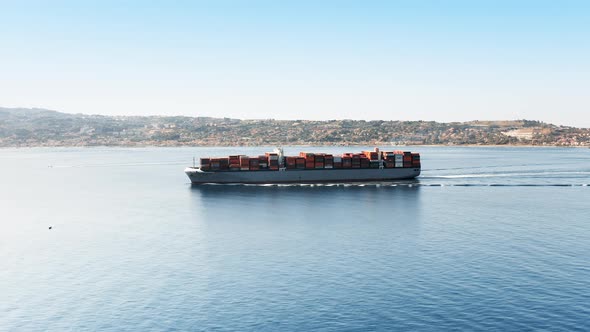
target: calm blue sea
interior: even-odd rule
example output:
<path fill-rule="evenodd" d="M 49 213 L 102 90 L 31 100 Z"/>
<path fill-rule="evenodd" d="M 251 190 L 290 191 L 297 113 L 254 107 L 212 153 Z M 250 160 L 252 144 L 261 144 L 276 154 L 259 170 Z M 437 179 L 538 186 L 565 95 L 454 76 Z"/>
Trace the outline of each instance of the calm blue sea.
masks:
<path fill-rule="evenodd" d="M 235 154 L 259 154 L 271 148 L 88 148 L 0 149 L 0 331 L 501 331 L 589 331 L 590 322 L 590 149 L 413 147 L 422 154 L 423 175 L 416 181 L 359 185 L 283 186 L 191 186 L 182 170 L 196 157 Z M 366 148 L 310 148 L 286 147 L 287 154 L 301 151 L 354 152 Z"/>

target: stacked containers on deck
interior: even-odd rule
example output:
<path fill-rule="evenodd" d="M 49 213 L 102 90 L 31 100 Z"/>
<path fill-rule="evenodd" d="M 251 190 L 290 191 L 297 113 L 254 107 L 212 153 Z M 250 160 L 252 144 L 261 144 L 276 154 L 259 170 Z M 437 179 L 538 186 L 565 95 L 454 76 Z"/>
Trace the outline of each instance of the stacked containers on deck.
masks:
<path fill-rule="evenodd" d="M 343 154 L 341 158 L 342 162 L 342 168 L 351 168 L 352 166 L 352 157 L 348 154 Z"/>
<path fill-rule="evenodd" d="M 367 155 L 362 154 L 358 157 L 360 157 L 360 168 L 370 168 L 370 159 L 365 156 Z"/>
<path fill-rule="evenodd" d="M 223 158 L 219 158 L 220 160 L 220 170 L 229 170 L 229 158 L 227 157 Z"/>
<path fill-rule="evenodd" d="M 211 158 L 210 161 L 210 169 L 213 170 L 229 170 L 229 158 Z"/>
<path fill-rule="evenodd" d="M 378 160 L 378 152 L 374 151 L 362 151 L 362 152 L 365 156 L 366 157 L 370 160 Z"/>
<path fill-rule="evenodd" d="M 300 157 L 303 157 L 305 161 L 305 169 L 314 169 L 315 167 L 315 160 L 314 155 L 315 154 L 311 153 L 300 152 Z"/>
<path fill-rule="evenodd" d="M 321 153 L 322 154 L 315 154 L 315 168 L 318 169 L 324 168 L 325 158 L 325 154 Z"/>
<path fill-rule="evenodd" d="M 211 169 L 210 158 L 200 158 L 200 169 L 204 171 L 207 171 Z"/>
<path fill-rule="evenodd" d="M 334 168 L 334 158 L 332 154 L 326 154 L 324 157 L 324 168 L 325 168 L 329 169 Z"/>
<path fill-rule="evenodd" d="M 383 152 L 382 155 L 384 163 L 384 167 L 387 168 L 391 168 L 395 167 L 395 155 L 393 151 L 389 152 Z"/>
<path fill-rule="evenodd" d="M 211 158 L 210 161 L 210 169 L 215 171 L 216 170 L 220 170 L 220 158 Z"/>
<path fill-rule="evenodd" d="M 300 152 L 299 157 L 295 156 L 284 157 L 284 167 L 287 169 L 321 169 L 344 168 L 378 168 L 382 165 L 386 168 L 413 168 L 417 168 L 421 167 L 420 154 L 398 150 L 390 152 L 380 152 L 376 147 L 375 151 L 364 151 L 358 154 L 354 153 L 345 153 L 340 156 L 333 156 L 332 154 L 318 153 L 310 153 Z M 249 157 L 245 155 L 235 155 L 222 158 L 200 158 L 200 168 L 205 171 L 211 170 L 216 171 L 226 171 L 224 170 L 236 171 L 240 170 L 245 171 L 249 170 L 254 171 L 263 169 L 278 170 L 281 164 L 277 153 L 265 153 L 267 154 L 255 157 Z"/>
<path fill-rule="evenodd" d="M 228 157 L 229 163 L 229 170 L 232 171 L 238 171 L 241 169 L 240 166 L 240 156 L 234 155 L 235 156 L 230 156 Z"/>
<path fill-rule="evenodd" d="M 354 168 L 361 168 L 361 155 L 359 154 L 350 154 L 351 160 L 351 167 Z"/>
<path fill-rule="evenodd" d="M 393 165 L 397 168 L 399 168 L 403 167 L 403 151 L 397 150 L 398 151 L 394 151 L 394 157 L 395 165 Z"/>
<path fill-rule="evenodd" d="M 260 163 L 258 158 L 256 157 L 249 159 L 249 170 L 254 171 L 256 171 L 260 169 Z"/>
<path fill-rule="evenodd" d="M 403 157 L 403 167 L 406 168 L 411 168 L 412 166 L 412 156 L 411 152 L 404 152 Z"/>
<path fill-rule="evenodd" d="M 314 169 L 315 167 L 315 156 L 312 154 L 308 154 L 306 158 L 306 162 L 305 167 L 307 169 Z"/>
<path fill-rule="evenodd" d="M 380 164 L 379 159 L 379 153 L 377 148 L 375 148 L 375 151 L 363 151 L 364 156 L 368 159 L 369 163 L 369 168 L 379 168 Z"/>
<path fill-rule="evenodd" d="M 288 169 L 295 169 L 296 167 L 296 165 L 297 157 L 285 157 L 285 167 Z"/>
<path fill-rule="evenodd" d="M 211 166 L 215 171 L 215 169 L 219 170 L 223 169 L 222 168 L 221 160 L 224 158 L 213 158 L 211 162 Z"/>
<path fill-rule="evenodd" d="M 259 155 L 258 157 L 259 169 L 267 169 L 268 167 L 268 159 L 266 155 Z"/>
<path fill-rule="evenodd" d="M 266 153 L 266 155 L 268 158 L 268 168 L 271 170 L 278 170 L 279 168 L 278 154 L 274 153 Z"/>
<path fill-rule="evenodd" d="M 250 166 L 250 159 L 248 156 L 242 155 L 240 157 L 239 155 L 240 166 L 240 170 L 249 170 Z"/>
<path fill-rule="evenodd" d="M 333 167 L 336 168 L 342 168 L 342 159 L 344 159 L 340 156 L 333 156 Z"/>
<path fill-rule="evenodd" d="M 412 167 L 418 168 L 421 167 L 420 153 L 411 153 L 412 157 Z"/>
<path fill-rule="evenodd" d="M 296 168 L 299 169 L 305 169 L 306 165 L 306 161 L 304 157 L 297 157 L 296 160 Z"/>

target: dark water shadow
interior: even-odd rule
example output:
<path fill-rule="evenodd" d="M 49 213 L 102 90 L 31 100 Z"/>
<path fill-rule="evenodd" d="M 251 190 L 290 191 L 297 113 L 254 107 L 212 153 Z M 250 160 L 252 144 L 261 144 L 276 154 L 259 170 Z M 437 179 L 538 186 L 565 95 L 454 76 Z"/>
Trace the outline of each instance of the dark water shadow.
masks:
<path fill-rule="evenodd" d="M 352 192 L 371 192 L 380 191 L 403 192 L 418 192 L 420 187 L 420 180 L 412 179 L 414 180 L 406 180 L 387 182 L 342 183 L 328 184 L 273 184 L 263 185 L 233 184 L 191 184 L 190 188 L 190 192 L 213 197 L 219 195 L 237 194 L 259 195 L 290 194 L 302 194 L 319 195 Z"/>
<path fill-rule="evenodd" d="M 372 209 L 385 211 L 394 209 L 403 210 L 411 209 L 420 210 L 420 189 L 419 180 L 405 181 L 353 184 L 314 185 L 190 185 L 190 198 L 202 208 L 207 210 L 216 209 L 242 209 L 265 210 L 273 208 L 279 208 L 285 211 L 295 208 L 308 210 L 315 209 L 329 210 Z"/>

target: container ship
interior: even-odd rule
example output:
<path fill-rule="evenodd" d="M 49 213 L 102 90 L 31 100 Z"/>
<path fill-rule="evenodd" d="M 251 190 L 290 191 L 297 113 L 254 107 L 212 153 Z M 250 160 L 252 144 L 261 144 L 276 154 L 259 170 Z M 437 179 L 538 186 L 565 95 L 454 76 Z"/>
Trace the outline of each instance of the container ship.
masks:
<path fill-rule="evenodd" d="M 299 156 L 285 156 L 282 149 L 278 148 L 273 152 L 257 156 L 235 155 L 219 158 L 200 158 L 200 166 L 186 167 L 185 172 L 193 184 L 271 184 L 294 183 L 325 183 L 386 181 L 404 179 L 411 179 L 417 177 L 421 171 L 420 153 L 404 151 L 380 151 L 377 147 L 372 151 L 363 151 L 359 153 L 345 153 L 338 155 L 319 153 L 300 152 Z"/>

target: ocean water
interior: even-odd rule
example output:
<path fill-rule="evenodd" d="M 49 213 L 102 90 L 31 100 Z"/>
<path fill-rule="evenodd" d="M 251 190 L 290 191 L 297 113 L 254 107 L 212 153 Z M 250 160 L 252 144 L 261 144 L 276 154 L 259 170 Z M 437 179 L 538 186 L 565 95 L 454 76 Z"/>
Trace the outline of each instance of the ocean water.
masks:
<path fill-rule="evenodd" d="M 590 150 L 553 148 L 479 148 L 413 147 L 422 154 L 423 174 L 415 181 L 364 184 L 284 186 L 191 186 L 182 170 L 196 157 L 239 153 L 258 154 L 270 148 L 74 148 L 0 149 L 0 331 L 493 331 L 588 331 L 590 325 Z M 302 150 L 334 152 L 359 151 L 364 147 L 345 148 L 323 147 L 308 148 L 286 147 L 287 154 Z"/>

